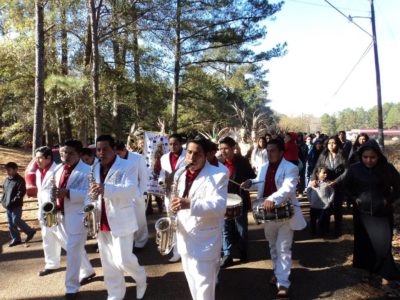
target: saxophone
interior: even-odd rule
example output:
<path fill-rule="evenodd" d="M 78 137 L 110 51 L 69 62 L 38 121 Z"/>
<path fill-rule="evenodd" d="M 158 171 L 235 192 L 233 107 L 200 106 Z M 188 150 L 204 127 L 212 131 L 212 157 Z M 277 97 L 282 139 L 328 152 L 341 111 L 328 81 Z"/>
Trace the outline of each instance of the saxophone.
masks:
<path fill-rule="evenodd" d="M 63 167 L 64 163 L 60 163 L 62 164 L 56 169 L 54 171 L 51 178 L 50 182 L 51 186 L 50 191 L 50 201 L 47 201 L 43 203 L 41 207 L 45 224 L 47 227 L 51 227 L 56 226 L 59 222 L 59 218 L 57 210 L 57 197 L 56 195 L 57 189 L 55 177 L 57 171 Z"/>
<path fill-rule="evenodd" d="M 88 236 L 92 238 L 96 238 L 99 230 L 100 224 L 99 210 L 98 210 L 96 201 L 97 201 L 96 197 L 93 197 L 89 191 L 88 195 L 89 199 L 91 203 L 85 205 L 83 209 L 83 213 L 85 214 L 83 222 L 88 231 Z M 93 163 L 91 167 L 90 173 L 88 177 L 89 183 L 89 190 L 91 185 L 95 184 L 94 171 L 96 165 L 100 163 L 100 158 L 98 161 Z"/>
<path fill-rule="evenodd" d="M 173 248 L 175 244 L 175 239 L 177 224 L 176 219 L 177 213 L 168 208 L 168 217 L 163 217 L 157 220 L 155 224 L 156 234 L 156 243 L 158 246 L 158 250 L 162 256 L 169 254 Z M 191 165 L 189 164 L 179 170 L 181 171 L 172 185 L 171 184 L 170 199 L 178 196 L 178 185 L 181 175 L 185 173 L 186 169 Z"/>

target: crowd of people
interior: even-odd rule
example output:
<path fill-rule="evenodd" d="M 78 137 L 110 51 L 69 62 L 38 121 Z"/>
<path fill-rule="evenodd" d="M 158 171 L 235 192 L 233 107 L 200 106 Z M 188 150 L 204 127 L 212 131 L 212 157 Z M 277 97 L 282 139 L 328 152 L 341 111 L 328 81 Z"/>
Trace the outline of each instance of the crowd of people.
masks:
<path fill-rule="evenodd" d="M 185 141 L 179 134 L 169 135 L 168 142 L 170 151 L 160 157 L 158 182 L 165 190 L 164 203 L 158 204 L 160 211 L 166 210 L 168 216 L 175 222 L 171 263 L 181 261 L 192 299 L 214 299 L 219 271 L 233 265 L 236 249 L 239 254 L 239 262 L 248 261 L 248 214 L 258 203 L 257 210 L 262 212 L 262 218 L 256 221 L 263 222 L 265 237 L 268 242 L 273 269 L 270 285 L 276 286 L 277 297 L 287 297 L 289 293 L 294 231 L 304 229 L 307 225 L 297 197 L 306 195 L 310 204 L 310 235 L 324 237 L 330 234 L 330 217 L 334 217 L 334 238 L 342 235 L 343 202 L 353 207 L 354 230 L 354 249 L 353 266 L 381 276 L 384 286 L 398 284 L 400 273 L 393 259 L 391 245 L 393 234 L 393 202 L 400 197 L 400 175 L 384 156 L 376 141 L 363 134 L 359 135 L 353 145 L 342 130 L 337 135 L 329 136 L 319 133 L 307 135 L 289 132 L 279 136 L 270 134 L 255 137 L 248 153 L 242 153 L 233 137 L 225 136 L 216 143 L 199 136 Z M 128 274 L 136 281 L 136 299 L 143 299 L 147 288 L 146 269 L 140 265 L 135 254 L 146 245 L 148 238 L 145 201 L 152 198 L 146 191 L 149 172 L 143 155 L 128 150 L 123 142 L 115 141 L 111 135 L 101 135 L 96 140 L 95 153 L 76 140 L 67 140 L 60 150 L 62 163 L 56 164 L 51 147 L 44 146 L 35 150 L 37 195 L 39 207 L 38 213 L 44 254 L 44 267 L 37 276 L 45 276 L 60 268 L 61 247 L 67 251 L 66 273 L 65 277 L 66 299 L 77 299 L 80 285 L 89 283 L 96 275 L 85 250 L 87 231 L 82 213 L 87 204 L 95 204 L 99 231 L 96 235 L 108 299 L 123 299 L 126 291 L 124 273 Z M 7 174 L 1 203 L 6 208 L 11 239 L 9 246 L 13 247 L 21 243 L 18 227 L 26 234 L 25 242 L 29 242 L 37 232 L 21 219 L 25 183 L 15 163 L 9 162 L 6 166 Z M 227 216 L 227 199 L 233 196 L 240 199 L 240 213 Z M 249 192 L 253 187 L 258 193 L 253 205 Z M 54 202 L 54 220 L 45 208 Z"/>

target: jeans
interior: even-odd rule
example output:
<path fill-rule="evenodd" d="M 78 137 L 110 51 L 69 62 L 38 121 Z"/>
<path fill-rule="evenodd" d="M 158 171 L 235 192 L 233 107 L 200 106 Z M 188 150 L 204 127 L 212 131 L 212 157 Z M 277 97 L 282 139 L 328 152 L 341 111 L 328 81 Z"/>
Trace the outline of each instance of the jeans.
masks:
<path fill-rule="evenodd" d="M 235 241 L 235 237 L 241 256 L 247 256 L 248 236 L 248 221 L 247 212 L 243 212 L 241 216 L 231 220 L 225 220 L 223 231 L 223 250 L 224 256 L 232 256 L 232 248 Z"/>
<path fill-rule="evenodd" d="M 33 229 L 29 226 L 21 219 L 22 213 L 22 207 L 15 207 L 17 208 L 7 209 L 7 219 L 9 227 L 9 230 L 12 241 L 21 241 L 20 234 L 18 230 L 19 227 L 26 235 L 32 234 L 35 230 Z"/>

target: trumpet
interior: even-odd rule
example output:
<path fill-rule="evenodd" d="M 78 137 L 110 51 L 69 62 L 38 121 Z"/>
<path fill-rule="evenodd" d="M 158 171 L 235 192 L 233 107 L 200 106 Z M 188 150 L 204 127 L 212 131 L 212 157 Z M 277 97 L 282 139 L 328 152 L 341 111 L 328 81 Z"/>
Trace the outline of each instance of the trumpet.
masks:
<path fill-rule="evenodd" d="M 92 196 L 89 191 L 88 195 L 91 202 L 83 207 L 83 212 L 85 215 L 83 221 L 85 227 L 87 228 L 88 232 L 88 236 L 92 238 L 96 238 L 100 227 L 100 222 L 99 211 L 97 207 L 96 199 L 97 198 Z M 89 190 L 91 185 L 95 184 L 94 171 L 96 165 L 100 163 L 100 158 L 98 161 L 92 164 L 89 176 L 88 175 L 89 185 Z"/>
<path fill-rule="evenodd" d="M 175 244 L 175 240 L 177 224 L 176 219 L 177 213 L 169 209 L 168 216 L 158 219 L 155 225 L 156 233 L 156 243 L 158 246 L 158 250 L 162 256 L 169 254 L 173 248 Z M 179 180 L 182 175 L 186 171 L 190 164 L 189 164 L 184 167 L 180 169 L 180 173 L 176 172 L 179 174 L 174 182 L 171 186 L 171 190 L 170 197 L 171 199 L 178 196 L 178 186 Z"/>

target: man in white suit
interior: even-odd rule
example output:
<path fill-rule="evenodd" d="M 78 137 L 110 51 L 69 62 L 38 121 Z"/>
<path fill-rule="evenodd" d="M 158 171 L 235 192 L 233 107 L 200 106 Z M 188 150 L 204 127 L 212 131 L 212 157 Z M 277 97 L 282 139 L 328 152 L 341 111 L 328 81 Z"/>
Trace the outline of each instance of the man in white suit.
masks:
<path fill-rule="evenodd" d="M 119 140 L 116 144 L 116 153 L 120 158 L 128 160 L 132 165 L 132 171 L 131 176 L 134 176 L 137 182 L 137 186 L 135 190 L 136 194 L 134 195 L 133 199 L 135 206 L 135 211 L 138 228 L 134 235 L 134 241 L 135 249 L 142 249 L 148 241 L 148 231 L 146 215 L 146 206 L 144 193 L 147 191 L 148 177 L 148 169 L 146 165 L 146 162 L 142 155 L 134 152 L 128 151 L 124 143 Z"/>
<path fill-rule="evenodd" d="M 64 153 L 65 164 L 55 172 L 55 176 L 57 203 L 57 209 L 60 211 L 61 221 L 58 227 L 58 236 L 61 236 L 61 240 L 65 240 L 65 247 L 67 254 L 67 260 L 65 284 L 66 286 L 66 299 L 77 299 L 78 291 L 82 281 L 86 282 L 95 276 L 95 272 L 91 265 L 84 247 L 87 237 L 87 230 L 84 226 L 83 221 L 83 210 L 85 199 L 88 193 L 88 176 L 90 171 L 90 167 L 80 160 L 80 156 L 82 148 L 82 142 L 75 140 L 65 142 Z M 62 247 L 64 242 L 61 241 Z"/>
<path fill-rule="evenodd" d="M 271 211 L 274 207 L 290 201 L 294 207 L 294 215 L 288 220 L 269 221 L 264 224 L 264 230 L 266 238 L 269 243 L 270 252 L 274 273 L 270 283 L 276 285 L 278 289 L 277 297 L 287 297 L 290 284 L 289 278 L 292 261 L 291 246 L 292 248 L 294 230 L 300 230 L 306 227 L 306 223 L 301 211 L 299 203 L 296 197 L 296 188 L 298 181 L 298 168 L 294 165 L 283 158 L 284 152 L 284 144 L 282 140 L 278 139 L 270 140 L 267 146 L 268 162 L 260 167 L 260 171 L 256 179 L 245 181 L 242 185 L 243 188 L 249 188 L 253 182 L 265 181 L 265 184 L 259 184 L 257 198 L 265 198 L 264 207 L 267 211 Z"/>
<path fill-rule="evenodd" d="M 96 149 L 97 155 L 101 162 L 95 167 L 94 172 L 96 183 L 90 187 L 90 199 L 98 198 L 96 204 L 98 209 L 100 209 L 100 230 L 98 234 L 98 242 L 101 262 L 103 267 L 104 279 L 108 294 L 108 300 L 120 300 L 124 298 L 126 290 L 124 272 L 127 272 L 136 282 L 136 295 L 137 299 L 142 299 L 147 288 L 145 271 L 143 267 L 139 265 L 137 258 L 132 252 L 132 247 L 134 239 L 134 233 L 138 228 L 135 216 L 135 207 L 131 197 L 137 193 L 137 177 L 131 176 L 133 171 L 131 163 L 121 158 L 115 154 L 115 140 L 109 135 L 100 135 L 96 141 Z"/>
<path fill-rule="evenodd" d="M 228 179 L 228 174 L 220 168 L 213 166 L 207 162 L 207 153 L 209 149 L 209 143 L 204 139 L 194 139 L 187 144 L 186 162 L 190 164 L 188 168 L 182 168 L 177 171 L 175 176 L 178 186 L 178 195 L 172 199 L 172 210 L 177 213 L 177 249 L 182 258 L 182 264 L 189 286 L 193 300 L 215 300 L 215 288 L 219 266 L 219 260 L 222 243 L 222 230 L 226 206 Z"/>
<path fill-rule="evenodd" d="M 168 142 L 170 150 L 171 151 L 165 154 L 161 157 L 161 170 L 159 180 L 160 185 L 165 186 L 166 190 L 165 201 L 165 205 L 168 213 L 170 209 L 170 200 L 168 196 L 170 192 L 171 185 L 174 177 L 175 171 L 182 167 L 185 163 L 185 158 L 186 152 L 182 146 L 183 141 L 182 137 L 178 134 L 173 134 L 169 136 Z M 175 247 L 174 247 L 173 251 L 173 255 L 170 259 L 169 262 L 175 262 L 179 261 L 180 257 Z"/>
<path fill-rule="evenodd" d="M 49 274 L 60 268 L 60 262 L 61 246 L 54 231 L 56 231 L 56 227 L 46 227 L 42 207 L 44 203 L 51 201 L 52 180 L 54 172 L 58 166 L 53 160 L 53 154 L 51 148 L 46 146 L 35 149 L 35 160 L 38 167 L 36 174 L 36 181 L 38 204 L 39 207 L 38 212 L 38 218 L 41 229 L 43 252 L 44 250 L 45 265 L 44 269 L 38 272 L 38 276 L 44 276 Z"/>

